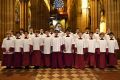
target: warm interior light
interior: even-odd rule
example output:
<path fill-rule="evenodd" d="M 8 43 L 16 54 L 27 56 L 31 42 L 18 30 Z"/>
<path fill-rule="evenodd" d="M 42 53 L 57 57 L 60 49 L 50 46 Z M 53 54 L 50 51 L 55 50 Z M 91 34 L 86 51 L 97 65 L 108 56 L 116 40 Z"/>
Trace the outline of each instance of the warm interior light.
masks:
<path fill-rule="evenodd" d="M 82 0 L 82 9 L 84 9 L 88 8 L 88 0 Z"/>
<path fill-rule="evenodd" d="M 45 3 L 49 11 L 50 11 L 50 1 L 48 0 L 44 0 Z"/>
<path fill-rule="evenodd" d="M 102 32 L 106 33 L 106 23 L 104 22 L 100 22 L 100 32 Z"/>

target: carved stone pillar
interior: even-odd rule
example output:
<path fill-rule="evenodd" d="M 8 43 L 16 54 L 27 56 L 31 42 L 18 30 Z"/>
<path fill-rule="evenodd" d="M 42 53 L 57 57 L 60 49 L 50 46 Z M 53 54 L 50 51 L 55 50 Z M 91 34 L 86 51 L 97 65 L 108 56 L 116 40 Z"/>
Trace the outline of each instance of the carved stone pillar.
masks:
<path fill-rule="evenodd" d="M 27 28 L 28 26 L 28 20 L 27 15 L 28 17 L 28 10 L 27 12 L 28 8 L 28 1 L 30 0 L 20 0 L 20 28 L 22 28 L 26 30 L 29 28 Z"/>

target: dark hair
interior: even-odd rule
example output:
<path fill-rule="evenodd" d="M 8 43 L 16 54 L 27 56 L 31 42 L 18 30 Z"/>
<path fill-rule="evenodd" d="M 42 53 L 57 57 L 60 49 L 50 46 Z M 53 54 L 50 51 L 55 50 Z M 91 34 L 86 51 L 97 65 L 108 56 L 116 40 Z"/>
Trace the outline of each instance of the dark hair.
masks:
<path fill-rule="evenodd" d="M 91 34 L 93 34 L 93 32 L 88 33 Z"/>
<path fill-rule="evenodd" d="M 25 31 L 25 33 L 28 33 L 28 31 Z"/>
<path fill-rule="evenodd" d="M 109 35 L 114 35 L 114 33 L 112 32 L 110 32 Z"/>
<path fill-rule="evenodd" d="M 16 32 L 16 34 L 20 34 L 20 32 Z"/>

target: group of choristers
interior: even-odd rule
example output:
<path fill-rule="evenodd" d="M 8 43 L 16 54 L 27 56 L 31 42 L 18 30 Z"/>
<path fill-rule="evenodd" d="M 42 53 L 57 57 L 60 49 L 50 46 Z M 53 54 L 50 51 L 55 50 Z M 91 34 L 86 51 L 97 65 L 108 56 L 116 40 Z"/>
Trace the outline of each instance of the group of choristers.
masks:
<path fill-rule="evenodd" d="M 6 39 L 5 37 L 2 44 L 2 48 L 3 54 L 2 66 L 6 66 L 6 68 L 24 68 L 28 69 L 30 66 L 34 66 L 35 69 L 38 69 L 39 67 L 58 68 L 72 68 L 83 69 L 87 66 L 93 68 L 97 68 L 104 69 L 107 67 L 114 67 L 117 65 L 117 61 L 116 50 L 120 49 L 119 48 L 117 41 L 114 36 L 112 32 L 109 29 L 108 31 L 105 35 L 105 33 L 100 33 L 98 28 L 95 33 L 91 32 L 90 32 L 89 28 L 86 28 L 86 31 L 83 33 L 80 32 L 79 29 L 76 29 L 76 33 L 74 34 L 68 30 L 67 30 L 64 32 L 51 29 L 49 31 L 45 31 L 45 34 L 42 28 L 39 32 L 37 30 L 34 34 L 32 28 L 30 28 L 28 33 L 27 31 L 24 32 L 21 28 L 20 32 L 17 32 L 15 37 L 12 31 L 7 33 Z"/>

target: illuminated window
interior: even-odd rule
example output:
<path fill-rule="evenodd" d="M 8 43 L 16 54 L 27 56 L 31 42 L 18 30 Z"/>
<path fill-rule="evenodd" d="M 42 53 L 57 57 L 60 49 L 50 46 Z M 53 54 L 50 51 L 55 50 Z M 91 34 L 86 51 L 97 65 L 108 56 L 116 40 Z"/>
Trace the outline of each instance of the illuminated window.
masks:
<path fill-rule="evenodd" d="M 55 9 L 63 8 L 64 7 L 64 3 L 63 0 L 54 0 L 54 3 L 53 4 Z"/>

